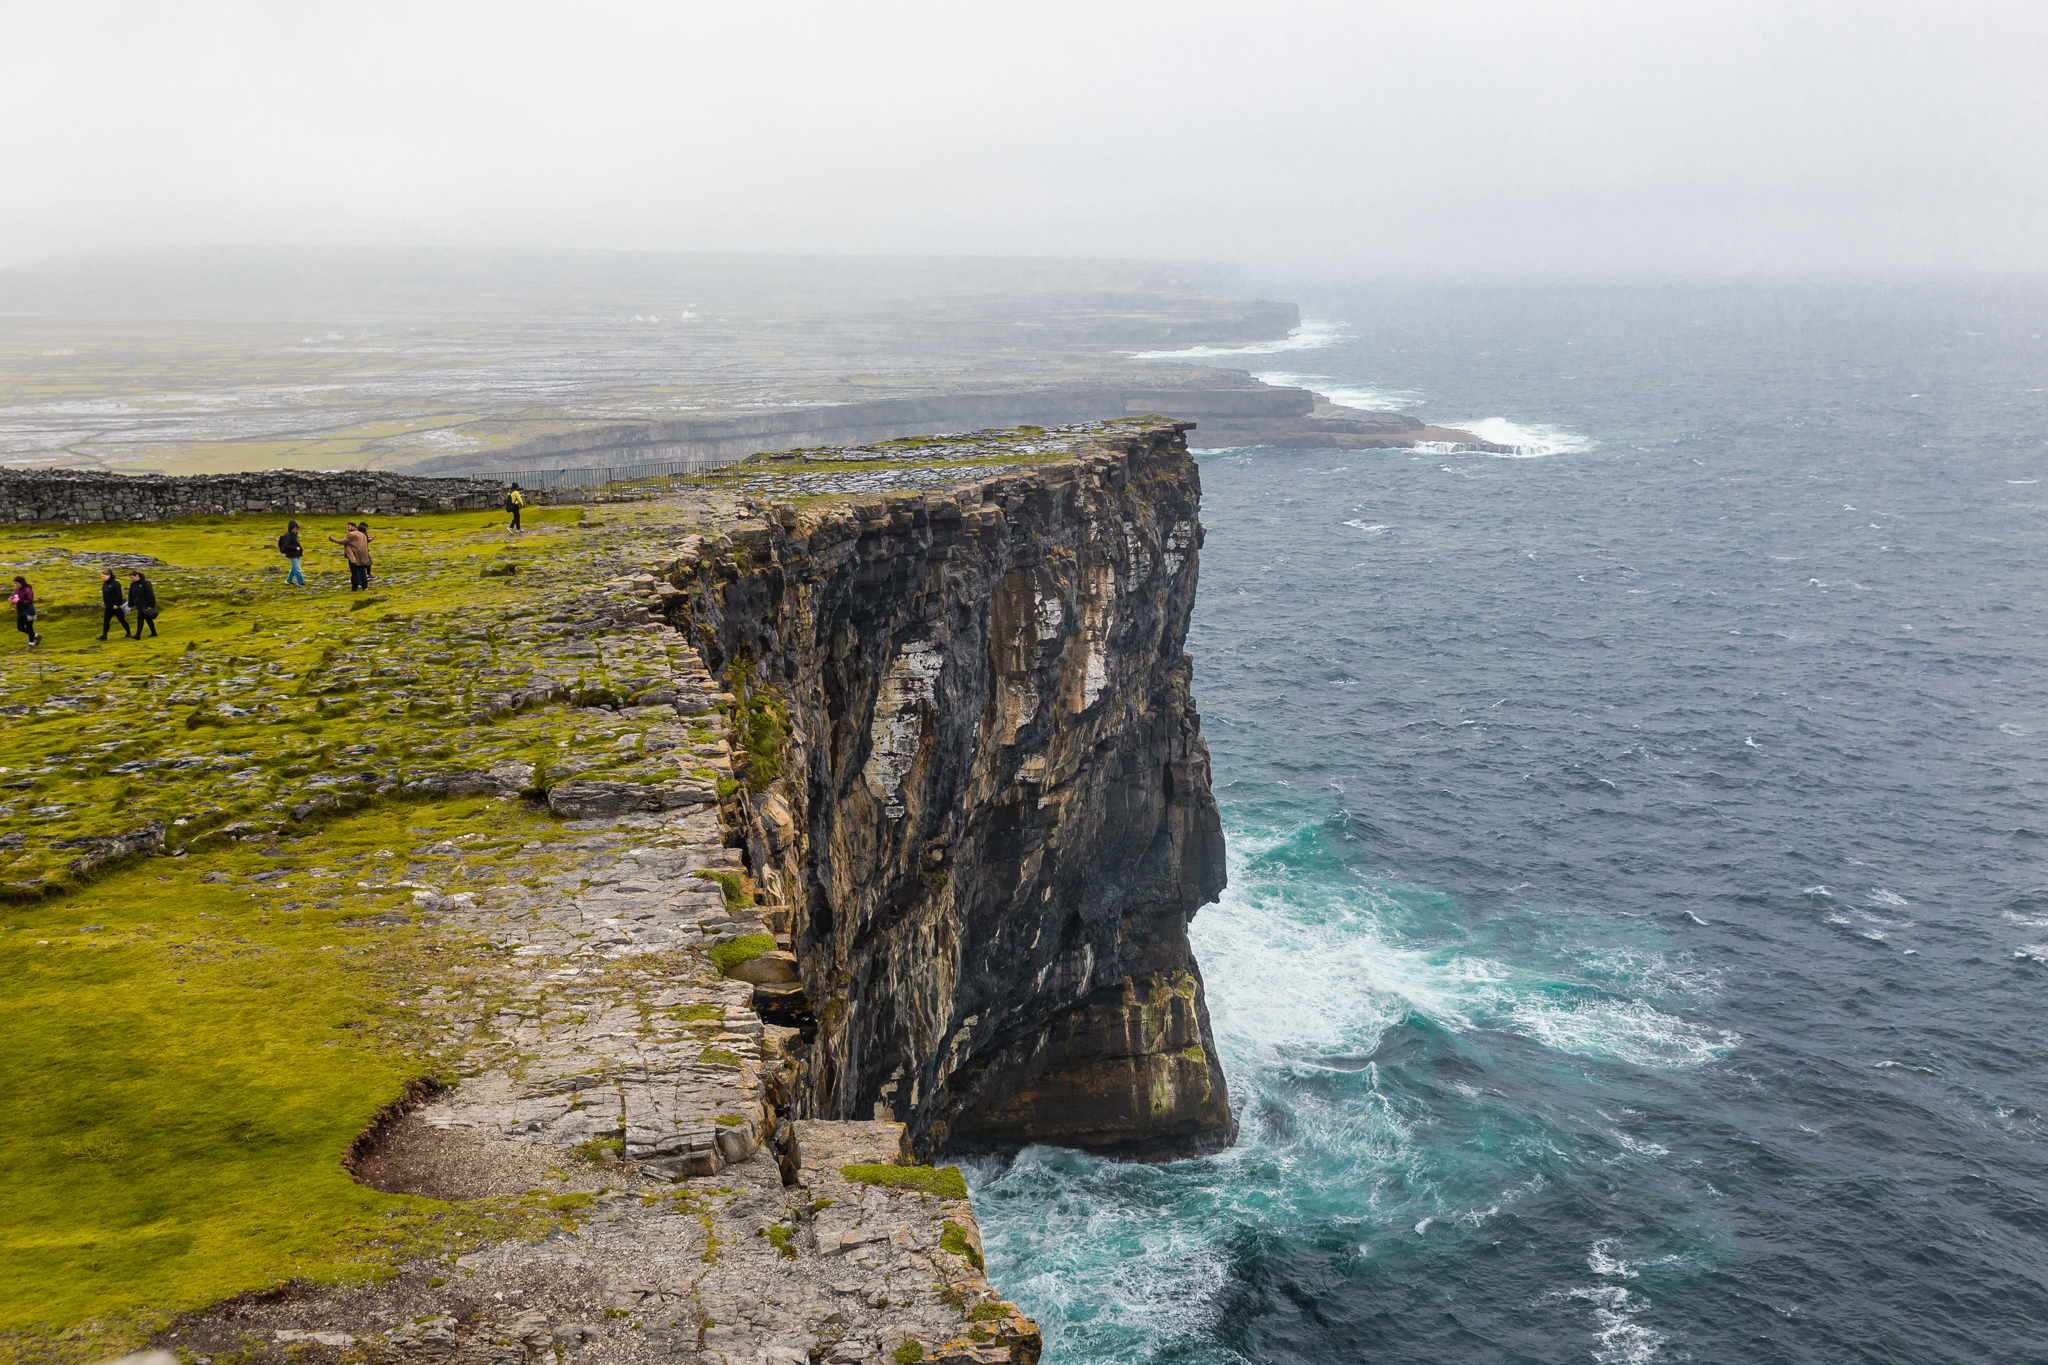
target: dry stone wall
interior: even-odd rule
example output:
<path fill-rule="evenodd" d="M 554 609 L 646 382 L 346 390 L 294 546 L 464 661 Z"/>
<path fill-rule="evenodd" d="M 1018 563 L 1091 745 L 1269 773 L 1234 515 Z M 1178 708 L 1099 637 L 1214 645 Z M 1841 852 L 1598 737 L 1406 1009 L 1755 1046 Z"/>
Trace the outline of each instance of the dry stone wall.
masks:
<path fill-rule="evenodd" d="M 0 523 L 66 523 L 163 520 L 187 516 L 256 513 L 337 515 L 493 509 L 503 503 L 504 485 L 491 478 L 436 478 L 371 471 L 317 472 L 287 470 L 198 476 L 123 475 L 86 470 L 0 470 Z"/>

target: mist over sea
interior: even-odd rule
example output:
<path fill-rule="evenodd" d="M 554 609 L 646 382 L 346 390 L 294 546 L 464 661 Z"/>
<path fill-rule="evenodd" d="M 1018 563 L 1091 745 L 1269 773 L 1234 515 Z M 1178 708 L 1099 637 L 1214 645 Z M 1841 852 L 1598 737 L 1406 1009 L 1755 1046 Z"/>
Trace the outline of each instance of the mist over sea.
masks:
<path fill-rule="evenodd" d="M 1298 343 L 1205 357 L 1526 446 L 1524 456 L 1256 449 L 1202 455 L 1208 537 L 1191 649 L 1230 850 L 1230 889 L 1192 925 L 1244 1137 L 1228 1154 L 1148 1167 L 1037 1147 L 974 1172 L 991 1276 L 1046 1328 L 1048 1362 L 2029 1361 L 2048 1359 L 2048 625 L 2048 293 L 2039 287 L 1647 286 L 1422 289 L 1306 298 Z"/>

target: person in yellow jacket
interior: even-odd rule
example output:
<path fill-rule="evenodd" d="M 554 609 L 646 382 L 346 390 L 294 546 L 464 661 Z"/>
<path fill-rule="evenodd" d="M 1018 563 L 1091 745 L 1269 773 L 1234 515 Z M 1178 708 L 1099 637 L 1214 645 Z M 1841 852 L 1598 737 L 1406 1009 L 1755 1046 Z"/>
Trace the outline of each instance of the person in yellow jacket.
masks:
<path fill-rule="evenodd" d="M 513 483 L 504 500 L 504 507 L 511 517 L 508 529 L 521 530 L 521 511 L 525 503 L 518 483 Z"/>

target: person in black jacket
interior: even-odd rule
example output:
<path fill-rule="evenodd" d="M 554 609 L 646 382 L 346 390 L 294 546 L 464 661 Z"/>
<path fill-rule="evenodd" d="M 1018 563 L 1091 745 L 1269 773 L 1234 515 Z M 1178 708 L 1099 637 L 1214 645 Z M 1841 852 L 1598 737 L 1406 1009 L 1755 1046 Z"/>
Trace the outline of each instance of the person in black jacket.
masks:
<path fill-rule="evenodd" d="M 108 640 L 108 628 L 117 618 L 122 625 L 125 637 L 132 639 L 134 634 L 130 629 L 125 612 L 122 588 L 112 568 L 102 568 L 102 589 L 103 613 L 102 632 L 98 639 L 102 641 Z"/>
<path fill-rule="evenodd" d="M 284 534 L 278 538 L 277 549 L 288 558 L 289 569 L 286 585 L 307 586 L 302 572 L 303 547 L 299 531 L 299 524 L 291 519 Z"/>
<path fill-rule="evenodd" d="M 38 646 L 42 638 L 35 628 L 36 617 L 35 596 L 33 588 L 23 576 L 15 575 L 14 580 L 14 591 L 10 599 L 15 605 L 17 616 L 17 630 L 29 636 L 29 644 L 31 648 Z"/>
<path fill-rule="evenodd" d="M 153 582 L 152 584 L 139 568 L 131 570 L 131 580 L 128 592 L 128 605 L 136 611 L 135 639 L 142 639 L 142 627 L 147 624 L 151 638 L 158 636 L 155 620 L 158 614 L 158 607 Z"/>

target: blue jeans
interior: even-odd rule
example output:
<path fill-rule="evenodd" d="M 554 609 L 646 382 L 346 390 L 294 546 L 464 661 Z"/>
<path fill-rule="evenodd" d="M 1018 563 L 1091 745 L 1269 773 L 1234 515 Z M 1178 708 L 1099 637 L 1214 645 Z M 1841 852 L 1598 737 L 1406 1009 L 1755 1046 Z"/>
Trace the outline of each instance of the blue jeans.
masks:
<path fill-rule="evenodd" d="M 302 558 L 293 557 L 289 559 L 289 571 L 286 583 L 306 586 L 302 571 Z"/>

